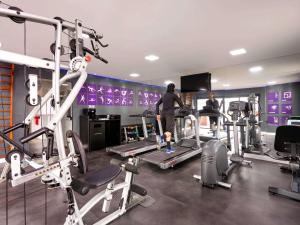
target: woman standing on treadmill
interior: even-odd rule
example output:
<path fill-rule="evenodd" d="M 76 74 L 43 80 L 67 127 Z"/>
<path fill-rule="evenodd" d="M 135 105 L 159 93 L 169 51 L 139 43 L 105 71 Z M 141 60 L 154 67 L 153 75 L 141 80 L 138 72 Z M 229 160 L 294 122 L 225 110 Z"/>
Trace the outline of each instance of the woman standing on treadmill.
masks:
<path fill-rule="evenodd" d="M 171 153 L 175 151 L 175 149 L 171 147 L 170 143 L 171 141 L 172 134 L 174 133 L 175 120 L 174 113 L 175 115 L 175 110 L 174 106 L 176 101 L 182 109 L 184 106 L 180 98 L 174 93 L 175 89 L 175 84 L 171 83 L 167 86 L 167 90 L 166 92 L 161 99 L 157 102 L 156 107 L 157 121 L 161 120 L 162 127 L 164 134 L 165 141 L 167 142 L 167 148 L 166 153 Z M 161 114 L 160 114 L 159 110 L 159 106 L 163 103 L 163 106 Z"/>

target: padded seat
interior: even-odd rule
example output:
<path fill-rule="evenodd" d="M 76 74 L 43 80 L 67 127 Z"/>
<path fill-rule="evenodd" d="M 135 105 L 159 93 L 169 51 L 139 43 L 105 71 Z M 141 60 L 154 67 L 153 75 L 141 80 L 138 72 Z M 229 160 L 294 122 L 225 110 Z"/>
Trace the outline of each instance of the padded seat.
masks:
<path fill-rule="evenodd" d="M 84 175 L 84 176 L 80 178 L 80 182 L 81 181 L 87 185 L 88 185 L 89 188 L 94 189 L 106 184 L 113 180 L 120 174 L 122 170 L 120 166 L 114 165 L 110 165 L 106 167 L 105 168 L 94 171 L 89 172 Z"/>

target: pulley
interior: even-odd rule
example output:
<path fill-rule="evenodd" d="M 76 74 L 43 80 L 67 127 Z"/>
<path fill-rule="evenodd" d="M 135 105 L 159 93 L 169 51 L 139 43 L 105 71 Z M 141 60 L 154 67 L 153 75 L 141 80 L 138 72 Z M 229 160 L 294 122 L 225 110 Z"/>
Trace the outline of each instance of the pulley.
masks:
<path fill-rule="evenodd" d="M 27 88 L 29 93 L 27 95 L 25 99 L 26 103 L 29 105 L 34 106 L 38 105 L 41 101 L 41 97 L 38 94 L 38 87 L 39 89 L 38 80 L 38 76 L 35 74 L 29 74 L 28 79 L 27 81 L 26 79 L 25 85 Z"/>
<path fill-rule="evenodd" d="M 26 20 L 23 18 L 16 16 L 8 16 L 10 19 L 16 23 L 21 24 L 25 22 Z M 7 9 L 16 11 L 17 14 L 20 14 L 20 12 L 24 12 L 19 8 L 14 6 L 11 6 Z"/>
<path fill-rule="evenodd" d="M 50 45 L 50 50 L 53 55 L 55 54 L 55 50 L 56 44 L 55 42 Z M 60 49 L 60 55 L 64 55 L 65 54 L 65 50 L 63 46 L 61 46 Z"/>

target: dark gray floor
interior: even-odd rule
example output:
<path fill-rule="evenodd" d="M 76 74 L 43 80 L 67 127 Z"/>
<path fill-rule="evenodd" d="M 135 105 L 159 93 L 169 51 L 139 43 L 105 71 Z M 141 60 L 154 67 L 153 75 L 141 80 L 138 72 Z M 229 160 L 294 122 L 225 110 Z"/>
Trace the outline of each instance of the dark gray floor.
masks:
<path fill-rule="evenodd" d="M 163 171 L 156 167 L 143 162 L 139 174 L 136 178 L 136 182 L 147 188 L 148 192 L 156 201 L 151 207 L 145 208 L 138 206 L 111 224 L 118 225 L 184 225 L 197 225 L 201 224 L 210 225 L 239 225 L 243 224 L 250 225 L 300 225 L 300 203 L 280 197 L 269 195 L 267 189 L 270 184 L 282 187 L 289 188 L 290 175 L 281 173 L 277 164 L 260 161 L 254 161 L 253 168 L 244 167 L 234 171 L 229 180 L 233 185 L 232 190 L 217 188 L 213 190 L 203 187 L 191 177 L 199 171 L 200 158 L 196 157 L 183 163 L 172 169 Z M 44 187 L 37 180 L 26 185 L 27 197 L 27 225 L 44 225 Z M 58 190 L 51 190 L 47 191 L 48 199 L 48 225 L 54 225 L 63 224 L 66 215 L 65 192 Z M 15 225 L 24 224 L 23 209 L 23 186 L 15 188 L 9 188 L 9 225 Z M 89 155 L 89 162 L 91 169 L 101 167 L 108 163 L 115 155 L 106 153 L 102 150 Z M 0 225 L 5 224 L 5 185 L 0 185 Z M 96 221 L 97 217 L 102 216 L 100 206 L 96 206 L 87 216 L 85 220 L 89 225 Z M 78 204 L 83 204 L 94 192 L 90 192 L 86 197 L 77 196 Z"/>

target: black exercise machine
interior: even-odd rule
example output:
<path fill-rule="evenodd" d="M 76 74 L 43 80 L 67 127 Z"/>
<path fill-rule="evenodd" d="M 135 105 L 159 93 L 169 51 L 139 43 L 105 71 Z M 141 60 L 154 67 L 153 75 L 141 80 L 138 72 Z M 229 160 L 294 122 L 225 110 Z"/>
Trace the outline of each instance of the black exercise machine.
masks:
<path fill-rule="evenodd" d="M 286 125 L 288 126 L 280 126 L 276 129 L 276 133 L 274 147 L 276 151 L 283 152 L 290 152 L 290 161 L 288 167 L 281 167 L 282 170 L 289 170 L 292 174 L 291 191 L 280 188 L 269 186 L 269 192 L 273 194 L 278 194 L 295 200 L 300 201 L 300 135 L 299 137 L 300 130 L 300 126 Z"/>
<path fill-rule="evenodd" d="M 155 112 L 149 110 L 145 110 L 142 114 L 134 115 L 130 115 L 130 117 L 141 118 L 142 120 L 142 124 L 144 136 L 144 139 L 140 141 L 136 142 L 127 143 L 122 145 L 105 148 L 107 152 L 111 152 L 119 154 L 122 157 L 127 157 L 132 156 L 152 150 L 160 149 L 162 147 L 166 145 L 166 143 L 161 140 L 162 135 L 162 131 L 160 121 L 159 124 L 159 135 L 156 134 L 148 135 L 146 120 L 146 118 L 156 119 L 156 115 Z"/>

